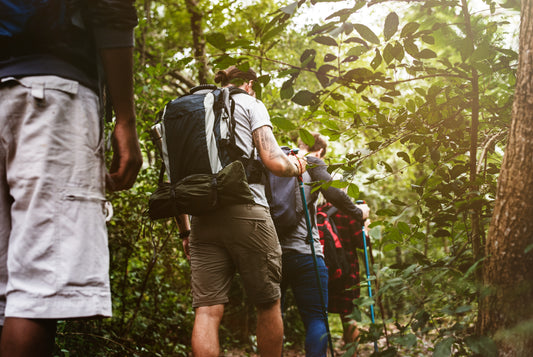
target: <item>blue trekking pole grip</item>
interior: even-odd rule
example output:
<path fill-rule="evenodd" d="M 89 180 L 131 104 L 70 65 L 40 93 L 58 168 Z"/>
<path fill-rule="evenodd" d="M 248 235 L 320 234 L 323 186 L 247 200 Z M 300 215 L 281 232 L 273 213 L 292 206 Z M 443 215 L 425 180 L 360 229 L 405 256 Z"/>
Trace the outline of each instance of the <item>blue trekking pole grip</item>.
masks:
<path fill-rule="evenodd" d="M 364 249 L 365 264 L 367 281 L 368 294 L 370 298 L 373 298 L 370 277 L 370 272 L 368 254 L 367 243 L 364 224 L 363 222 L 362 229 L 362 233 Z M 372 323 L 375 324 L 374 305 L 372 304 L 370 305 L 371 319 Z M 378 352 L 378 348 L 377 341 L 374 341 L 374 348 L 376 352 Z M 361 200 L 356 201 L 357 204 L 365 204 L 365 201 Z"/>

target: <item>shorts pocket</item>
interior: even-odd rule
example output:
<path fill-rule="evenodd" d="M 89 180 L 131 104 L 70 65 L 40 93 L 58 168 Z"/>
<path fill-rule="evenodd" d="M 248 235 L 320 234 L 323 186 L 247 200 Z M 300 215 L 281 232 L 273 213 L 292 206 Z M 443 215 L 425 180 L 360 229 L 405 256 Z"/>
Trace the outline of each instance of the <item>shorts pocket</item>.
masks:
<path fill-rule="evenodd" d="M 60 267 L 61 282 L 67 290 L 83 287 L 103 288 L 108 286 L 109 253 L 108 249 L 107 232 L 105 224 L 105 199 L 102 194 L 88 190 L 78 189 L 71 189 L 64 192 L 60 202 L 60 213 L 57 218 L 58 222 L 57 244 L 59 253 L 57 262 Z"/>

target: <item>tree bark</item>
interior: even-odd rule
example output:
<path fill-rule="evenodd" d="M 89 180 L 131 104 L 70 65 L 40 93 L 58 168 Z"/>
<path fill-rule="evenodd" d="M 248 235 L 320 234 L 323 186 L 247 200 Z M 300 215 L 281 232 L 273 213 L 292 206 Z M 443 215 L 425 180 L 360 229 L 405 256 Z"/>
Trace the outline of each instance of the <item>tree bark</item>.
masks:
<path fill-rule="evenodd" d="M 202 26 L 203 14 L 199 8 L 197 0 L 185 0 L 187 10 L 191 16 L 191 21 L 190 19 L 193 40 L 194 52 L 194 57 L 197 65 L 198 73 L 198 80 L 200 84 L 206 84 L 207 82 L 209 70 L 208 70 L 206 53 L 205 48 L 205 37 Z"/>
<path fill-rule="evenodd" d="M 479 75 L 476 68 L 472 65 L 471 74 L 471 84 L 472 88 L 471 101 L 471 112 L 470 139 L 469 173 L 470 185 L 470 200 L 479 197 L 479 184 L 477 184 L 477 158 L 478 142 L 479 120 L 479 113 L 480 109 L 479 102 Z M 474 256 L 474 262 L 479 261 L 482 257 L 482 233 L 480 215 L 481 217 L 481 208 L 477 202 L 470 210 L 471 233 L 472 249 Z M 462 0 L 462 10 L 465 23 L 465 31 L 468 39 L 475 47 L 475 41 L 471 23 L 471 17 L 468 8 L 468 1 Z M 477 278 L 481 279 L 480 274 L 476 272 Z"/>
<path fill-rule="evenodd" d="M 487 258 L 483 267 L 483 281 L 486 295 L 480 300 L 478 327 L 480 334 L 493 336 L 499 348 L 500 356 L 530 356 L 533 350 L 533 249 L 526 252 L 533 243 L 533 78 L 533 0 L 522 0 L 519 60 L 509 140 L 504 157 L 500 174 L 495 205 L 487 239 L 486 250 Z"/>

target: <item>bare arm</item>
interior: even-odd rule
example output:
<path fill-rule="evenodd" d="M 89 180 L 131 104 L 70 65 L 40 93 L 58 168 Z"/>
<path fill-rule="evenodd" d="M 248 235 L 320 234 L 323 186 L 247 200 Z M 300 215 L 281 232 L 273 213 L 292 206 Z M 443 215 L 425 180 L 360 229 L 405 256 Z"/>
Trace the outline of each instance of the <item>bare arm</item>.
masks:
<path fill-rule="evenodd" d="M 116 116 L 116 122 L 112 137 L 113 154 L 113 158 L 109 173 L 106 178 L 107 187 L 112 191 L 128 189 L 133 186 L 142 163 L 142 158 L 136 130 L 136 120 L 133 96 L 133 47 L 123 47 L 121 48 L 110 48 L 101 50 L 101 54 L 104 67 L 106 74 L 106 79 L 111 99 Z"/>
<path fill-rule="evenodd" d="M 272 130 L 269 126 L 262 126 L 254 131 L 253 134 L 254 145 L 258 149 L 259 155 L 264 165 L 275 175 L 285 177 L 298 176 L 305 172 L 306 165 L 306 161 L 295 156 L 288 156 L 282 151 L 274 137 Z"/>

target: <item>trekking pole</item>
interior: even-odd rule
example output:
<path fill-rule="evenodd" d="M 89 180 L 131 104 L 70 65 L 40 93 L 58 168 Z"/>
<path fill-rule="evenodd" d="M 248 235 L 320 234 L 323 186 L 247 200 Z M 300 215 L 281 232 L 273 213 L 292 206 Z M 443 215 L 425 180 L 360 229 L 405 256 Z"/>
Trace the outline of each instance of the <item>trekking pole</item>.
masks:
<path fill-rule="evenodd" d="M 363 222 L 362 229 L 362 233 L 364 250 L 365 264 L 367 281 L 368 293 L 370 298 L 372 298 L 372 291 L 370 277 L 370 273 L 368 256 L 365 229 L 364 223 Z M 370 304 L 371 320 L 374 325 L 375 323 L 374 308 L 374 304 Z M 378 352 L 378 348 L 377 341 L 374 341 L 374 349 L 377 353 Z M 357 204 L 364 204 L 365 202 L 361 200 L 356 201 Z"/>
<path fill-rule="evenodd" d="M 381 297 L 379 295 L 379 291 L 380 287 L 379 285 L 379 281 L 376 275 L 375 280 L 375 291 L 377 303 L 381 313 L 383 323 L 383 327 L 386 341 L 387 348 L 390 347 L 389 343 L 387 327 L 386 328 L 384 308 Z M 368 240 L 368 247 L 370 259 L 370 263 L 374 266 L 374 260 L 372 248 L 372 244 L 370 240 Z"/>
<path fill-rule="evenodd" d="M 320 275 L 318 271 L 318 265 L 314 245 L 314 240 L 312 236 L 312 228 L 309 211 L 307 205 L 305 194 L 305 191 L 303 183 L 303 177 L 298 175 L 298 180 L 302 202 L 304 209 L 307 228 L 308 234 L 308 238 L 311 248 L 316 278 L 319 290 L 320 299 L 324 316 L 327 334 L 331 355 L 333 357 L 334 355 L 334 348 L 330 331 L 328 318 L 327 309 L 325 305 L 325 300 L 323 294 L 322 285 L 320 279 Z"/>

